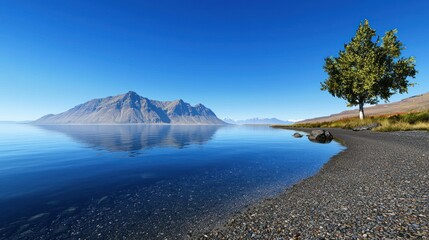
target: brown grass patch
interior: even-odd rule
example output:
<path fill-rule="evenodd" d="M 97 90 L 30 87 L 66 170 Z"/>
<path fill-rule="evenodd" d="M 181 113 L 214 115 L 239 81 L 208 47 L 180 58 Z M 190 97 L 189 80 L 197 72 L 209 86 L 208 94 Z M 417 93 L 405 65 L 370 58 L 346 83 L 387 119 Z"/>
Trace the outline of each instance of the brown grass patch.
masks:
<path fill-rule="evenodd" d="M 292 127 L 297 128 L 337 128 L 352 129 L 356 127 L 368 125 L 376 122 L 382 125 L 372 130 L 385 132 L 388 131 L 401 131 L 420 130 L 424 130 L 429 131 L 429 111 L 415 112 L 404 113 L 388 114 L 384 114 L 386 115 L 368 117 L 361 121 L 359 118 L 347 118 L 339 120 L 329 122 L 307 123 L 299 123 L 291 125 L 274 125 L 271 127 L 278 128 L 288 128 Z"/>

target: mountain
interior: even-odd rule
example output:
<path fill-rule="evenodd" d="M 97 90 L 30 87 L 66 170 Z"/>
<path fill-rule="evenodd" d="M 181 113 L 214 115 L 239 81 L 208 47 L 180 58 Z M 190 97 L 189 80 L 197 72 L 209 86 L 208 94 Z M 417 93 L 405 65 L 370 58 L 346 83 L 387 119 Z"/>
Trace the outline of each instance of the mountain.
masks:
<path fill-rule="evenodd" d="M 56 115 L 52 114 L 44 116 L 32 123 L 37 124 L 225 124 L 222 120 L 218 119 L 214 112 L 207 108 L 203 104 L 199 104 L 192 106 L 180 99 L 173 101 L 158 101 L 139 96 L 136 92 L 131 91 L 124 94 L 91 100 L 85 103 L 78 105 L 67 111 Z"/>
<path fill-rule="evenodd" d="M 294 122 L 280 120 L 276 118 L 254 118 L 243 120 L 239 120 L 235 121 L 235 120 L 228 118 L 224 118 L 223 121 L 230 124 L 237 124 L 241 125 L 248 124 L 270 124 L 268 125 L 275 124 L 291 124 Z"/>
<path fill-rule="evenodd" d="M 27 120 L 17 121 L 11 121 L 5 120 L 7 121 L 0 121 L 0 124 L 22 124 L 29 123 L 32 122 Z"/>
<path fill-rule="evenodd" d="M 225 123 L 232 124 L 236 124 L 236 121 L 230 118 L 225 118 L 221 120 L 225 122 Z"/>
<path fill-rule="evenodd" d="M 364 108 L 365 114 L 367 116 L 387 115 L 392 114 L 409 112 L 414 111 L 423 111 L 429 109 L 429 93 L 426 93 L 406 98 L 400 101 L 386 104 L 380 104 L 373 106 Z M 331 121 L 347 118 L 358 117 L 358 108 L 353 110 L 349 110 L 327 116 L 304 120 L 299 122 L 300 123 L 322 122 Z"/>

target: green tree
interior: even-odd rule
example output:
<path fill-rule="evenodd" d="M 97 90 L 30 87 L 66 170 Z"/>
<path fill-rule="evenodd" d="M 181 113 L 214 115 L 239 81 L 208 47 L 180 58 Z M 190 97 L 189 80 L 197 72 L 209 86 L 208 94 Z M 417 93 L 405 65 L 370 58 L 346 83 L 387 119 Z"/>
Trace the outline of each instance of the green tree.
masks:
<path fill-rule="evenodd" d="M 366 20 L 360 24 L 356 34 L 349 43 L 344 45 L 344 50 L 340 50 L 338 57 L 329 57 L 325 59 L 324 71 L 328 74 L 328 78 L 322 84 L 321 90 L 327 91 L 333 96 L 345 99 L 348 103 L 348 106 L 359 106 L 359 115 L 360 119 L 364 119 L 364 104 L 375 104 L 382 100 L 387 102 L 390 97 L 397 92 L 402 93 L 407 92 L 409 86 L 414 86 L 406 79 L 410 77 L 414 78 L 417 73 L 415 66 L 415 61 L 414 57 L 401 57 L 401 52 L 404 48 L 403 44 L 396 37 L 397 29 L 386 32 L 381 41 L 379 36 L 376 37 L 376 31 L 370 27 L 368 20 Z"/>

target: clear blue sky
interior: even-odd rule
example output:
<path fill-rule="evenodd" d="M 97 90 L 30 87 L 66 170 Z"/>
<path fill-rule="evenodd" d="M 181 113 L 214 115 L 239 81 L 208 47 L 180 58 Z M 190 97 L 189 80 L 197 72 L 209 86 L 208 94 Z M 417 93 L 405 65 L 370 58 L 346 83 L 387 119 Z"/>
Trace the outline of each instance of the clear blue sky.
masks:
<path fill-rule="evenodd" d="M 416 56 L 419 73 L 415 80 L 419 85 L 411 89 L 408 95 L 396 95 L 391 100 L 398 100 L 405 97 L 429 91 L 429 1 L 369 0 L 349 1 L 345 0 L 331 1 L 248 1 L 217 1 L 157 1 L 87 1 L 55 0 L 49 1 L 25 0 L 2 0 L 0 10 L 0 120 L 31 120 L 49 113 L 59 113 L 90 99 L 114 95 L 133 90 L 145 97 L 160 100 L 172 100 L 180 98 L 193 104 L 202 103 L 215 111 L 219 117 L 238 119 L 254 117 L 277 117 L 283 119 L 300 119 L 329 114 L 347 109 L 345 101 L 331 97 L 327 92 L 320 91 L 320 83 L 327 77 L 322 69 L 325 57 L 336 54 L 354 34 L 359 22 L 366 18 L 379 35 L 396 27 L 399 31 L 399 38 L 406 46 L 405 56 Z"/>

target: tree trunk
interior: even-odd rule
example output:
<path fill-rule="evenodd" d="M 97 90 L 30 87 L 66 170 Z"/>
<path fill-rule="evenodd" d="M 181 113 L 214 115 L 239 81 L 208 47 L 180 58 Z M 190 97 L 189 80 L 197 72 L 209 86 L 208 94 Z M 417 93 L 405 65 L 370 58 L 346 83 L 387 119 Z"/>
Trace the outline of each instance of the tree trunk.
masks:
<path fill-rule="evenodd" d="M 364 113 L 364 103 L 362 102 L 360 103 L 359 104 L 359 116 L 360 120 L 363 120 L 365 116 Z"/>

